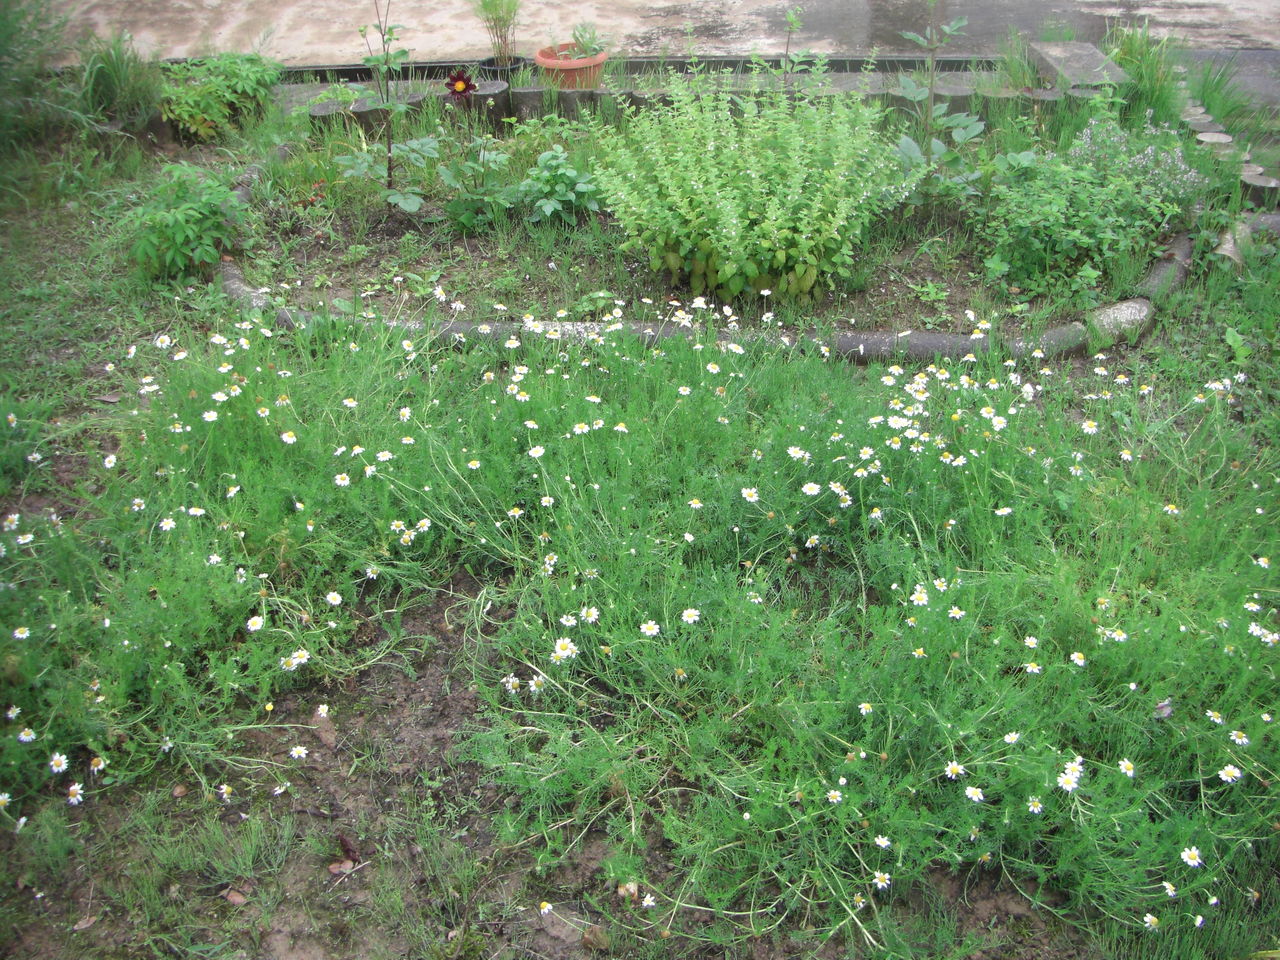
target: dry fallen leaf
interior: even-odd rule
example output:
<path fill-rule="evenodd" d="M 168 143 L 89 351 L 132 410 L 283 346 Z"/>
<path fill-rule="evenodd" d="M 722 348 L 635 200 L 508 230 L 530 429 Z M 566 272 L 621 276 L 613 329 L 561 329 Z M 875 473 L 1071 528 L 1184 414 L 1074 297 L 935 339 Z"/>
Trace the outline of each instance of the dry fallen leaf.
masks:
<path fill-rule="evenodd" d="M 610 940 L 608 934 L 602 926 L 594 924 L 585 929 L 582 936 L 582 944 L 589 949 L 602 951 L 610 949 Z"/>
<path fill-rule="evenodd" d="M 87 929 L 97 922 L 99 915 L 85 916 L 75 923 L 72 928 L 73 931 L 81 931 Z"/>
<path fill-rule="evenodd" d="M 348 874 L 354 870 L 355 864 L 352 860 L 348 859 L 339 862 L 331 863 L 328 868 L 331 874 L 338 875 L 343 875 Z"/>
<path fill-rule="evenodd" d="M 327 717 L 321 717 L 317 716 L 313 720 L 315 734 L 324 746 L 332 750 L 336 747 L 337 740 L 336 729 L 332 721 Z"/>
<path fill-rule="evenodd" d="M 362 858 L 357 846 L 350 838 L 340 831 L 336 832 L 336 839 L 345 858 L 354 862 L 359 862 Z"/>
<path fill-rule="evenodd" d="M 172 792 L 172 796 L 175 798 L 183 798 L 188 792 L 188 787 L 183 784 L 178 784 L 173 787 Z"/>
<path fill-rule="evenodd" d="M 238 890 L 229 887 L 222 892 L 221 896 L 234 906 L 242 906 L 248 902 L 248 898 Z"/>
<path fill-rule="evenodd" d="M 114 404 L 119 402 L 121 398 L 121 394 L 118 392 L 111 392 L 95 397 L 95 399 L 101 402 L 110 403 Z"/>

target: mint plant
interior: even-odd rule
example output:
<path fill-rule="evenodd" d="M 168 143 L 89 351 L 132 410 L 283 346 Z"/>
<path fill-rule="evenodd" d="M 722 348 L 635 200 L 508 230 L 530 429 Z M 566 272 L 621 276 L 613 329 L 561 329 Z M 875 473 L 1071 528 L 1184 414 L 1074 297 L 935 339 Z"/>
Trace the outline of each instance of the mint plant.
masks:
<path fill-rule="evenodd" d="M 646 253 L 652 270 L 668 269 L 674 279 L 687 279 L 695 293 L 714 292 L 723 298 L 768 289 L 784 297 L 808 297 L 817 284 L 848 276 L 872 220 L 904 200 L 923 173 L 901 169 L 891 144 L 881 130 L 881 111 L 858 99 L 774 89 L 744 100 L 723 91 L 699 93 L 689 84 L 673 84 L 671 106 L 634 115 L 623 131 L 597 123 L 592 132 L 601 146 L 593 171 L 606 205 L 628 235 L 627 247 Z"/>

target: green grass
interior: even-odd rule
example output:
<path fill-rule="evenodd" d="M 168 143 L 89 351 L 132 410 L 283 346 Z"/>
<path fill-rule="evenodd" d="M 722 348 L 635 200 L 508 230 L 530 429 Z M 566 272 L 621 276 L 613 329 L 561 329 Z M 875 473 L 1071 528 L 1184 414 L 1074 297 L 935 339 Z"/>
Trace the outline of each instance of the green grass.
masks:
<path fill-rule="evenodd" d="M 999 342 L 1023 327 L 998 297 L 978 317 L 995 349 L 972 357 L 857 368 L 756 334 L 833 321 L 800 303 L 677 304 L 596 219 L 572 231 L 498 212 L 494 228 L 463 237 L 446 221 L 391 221 L 372 182 L 335 176 L 334 156 L 363 147 L 353 133 L 334 131 L 264 168 L 244 259 L 251 283 L 346 286 L 350 301 L 286 331 L 203 288 L 150 286 L 128 264 L 124 213 L 155 190 L 150 165 L 123 181 L 77 147 L 51 172 L 29 162 L 0 249 L 8 425 L 0 472 L 9 513 L 0 536 L 0 706 L 17 708 L 0 733 L 0 819 L 17 829 L 13 862 L 27 884 L 67 886 L 74 871 L 130 862 L 102 888 L 109 910 L 142 931 L 138 949 L 224 955 L 257 950 L 302 870 L 322 875 L 305 899 L 331 945 L 359 943 L 358 925 L 403 931 L 400 953 L 480 957 L 493 930 L 544 923 L 604 921 L 617 948 L 641 956 L 701 948 L 739 957 L 759 938 L 886 956 L 965 956 L 974 949 L 929 890 L 934 871 L 1062 894 L 1036 900 L 1043 914 L 1083 928 L 1104 957 L 1233 956 L 1272 947 L 1276 682 L 1276 450 L 1280 260 L 1260 242 L 1240 274 L 1202 257 L 1193 284 L 1158 301 L 1161 324 L 1149 340 L 1082 361 L 1007 357 Z M 449 683 L 473 688 L 483 711 L 454 754 L 498 792 L 492 805 L 450 790 L 457 769 L 402 771 L 405 747 L 352 722 L 320 775 L 290 752 L 313 727 L 287 705 L 340 696 L 333 685 L 414 670 L 436 638 L 419 636 L 410 613 L 463 570 L 479 582 Z M 334 831 L 303 801 L 272 795 L 289 778 L 335 778 L 378 802 L 341 822 L 375 861 L 361 912 L 340 918 Z M 939 202 L 908 223 L 879 230 L 867 261 L 887 265 L 905 242 L 938 266 L 973 255 L 965 221 Z M 504 142 L 513 183 L 552 142 L 590 162 L 584 127 L 554 120 L 515 129 Z M 1090 115 L 1063 110 L 990 132 L 987 152 L 1068 143 Z M 271 113 L 233 136 L 219 159 L 262 155 L 303 123 Z M 512 337 L 441 338 L 445 318 L 502 321 L 528 313 L 531 323 Z M 375 715 L 392 694 L 352 684 L 343 715 Z M 689 336 L 646 345 L 621 324 L 686 323 Z M 1152 104 L 1166 95 L 1156 53 L 1130 39 L 1129 55 L 1152 69 Z M 258 923 L 217 900 L 226 887 L 251 889 Z M 450 198 L 435 171 L 405 172 L 432 204 Z M 558 313 L 605 324 L 585 339 L 557 333 Z M 1240 209 L 1214 182 L 1206 227 Z M 0 916 L 10 925 L 34 922 L 30 903 L 11 894 Z M 933 280 L 914 291 L 926 311 L 951 292 Z M 488 847 L 466 839 L 480 817 L 494 825 Z M 438 132 L 435 115 L 399 131 L 404 138 Z M 1116 293 L 1133 286 L 1137 266 L 1110 276 Z M 75 176 L 93 189 L 66 204 Z"/>

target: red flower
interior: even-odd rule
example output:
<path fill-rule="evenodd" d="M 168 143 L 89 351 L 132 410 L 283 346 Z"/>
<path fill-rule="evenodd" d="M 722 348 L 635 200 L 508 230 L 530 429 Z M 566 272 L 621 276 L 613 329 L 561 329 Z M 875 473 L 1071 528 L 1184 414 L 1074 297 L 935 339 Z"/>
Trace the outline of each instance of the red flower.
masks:
<path fill-rule="evenodd" d="M 450 98 L 457 101 L 467 100 L 477 87 L 465 70 L 459 69 L 448 77 L 446 85 Z"/>

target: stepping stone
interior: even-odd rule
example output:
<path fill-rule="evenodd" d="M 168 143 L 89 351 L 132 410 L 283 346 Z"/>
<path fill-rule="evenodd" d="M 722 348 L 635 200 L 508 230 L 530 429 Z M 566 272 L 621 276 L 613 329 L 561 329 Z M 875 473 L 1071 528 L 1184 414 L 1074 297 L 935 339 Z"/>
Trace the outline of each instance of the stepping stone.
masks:
<path fill-rule="evenodd" d="M 1045 78 L 1057 85 L 1068 88 L 1075 87 L 1095 87 L 1124 84 L 1129 81 L 1128 75 L 1094 45 L 1080 42 L 1039 42 L 1030 44 L 1030 55 Z"/>

